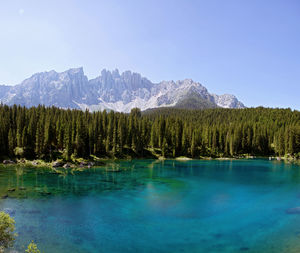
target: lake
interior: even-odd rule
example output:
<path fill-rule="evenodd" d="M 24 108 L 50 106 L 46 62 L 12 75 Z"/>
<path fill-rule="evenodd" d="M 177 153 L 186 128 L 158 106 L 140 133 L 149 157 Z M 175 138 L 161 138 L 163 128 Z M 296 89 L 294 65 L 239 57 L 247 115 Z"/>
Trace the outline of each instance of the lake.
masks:
<path fill-rule="evenodd" d="M 45 253 L 121 252 L 265 252 L 300 252 L 300 210 L 291 208 L 300 207 L 300 166 L 281 162 L 256 159 L 258 160 L 243 160 L 209 161 L 201 160 L 183 161 L 167 160 L 163 161 L 147 160 L 122 161 L 109 164 L 105 167 L 58 174 L 47 169 L 23 168 L 12 166 L 0 166 L 0 195 L 5 198 L 0 200 L 0 209 L 9 212 L 16 221 L 16 230 L 19 235 L 14 247 L 19 253 L 23 251 L 32 239 L 38 244 L 40 250 Z"/>

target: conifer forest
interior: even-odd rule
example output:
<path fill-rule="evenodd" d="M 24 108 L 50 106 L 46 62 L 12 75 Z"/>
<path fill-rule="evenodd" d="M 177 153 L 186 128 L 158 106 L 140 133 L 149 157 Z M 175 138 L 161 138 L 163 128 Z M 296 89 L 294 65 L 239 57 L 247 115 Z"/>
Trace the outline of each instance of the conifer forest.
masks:
<path fill-rule="evenodd" d="M 231 157 L 243 155 L 268 156 L 273 155 L 299 157 L 300 153 L 300 112 L 289 109 L 273 109 L 260 107 L 243 109 L 223 109 L 189 110 L 169 108 L 156 109 L 143 112 L 136 108 L 128 114 L 111 111 L 93 112 L 40 106 L 29 108 L 17 106 L 0 105 L 0 157 L 38 159 L 45 159 L 52 160 L 60 157 L 67 161 L 73 156 L 77 157 L 88 158 L 92 155 L 99 157 L 147 157 L 150 151 L 154 151 L 165 157 L 173 158 L 183 156 L 194 158 L 207 157 Z"/>

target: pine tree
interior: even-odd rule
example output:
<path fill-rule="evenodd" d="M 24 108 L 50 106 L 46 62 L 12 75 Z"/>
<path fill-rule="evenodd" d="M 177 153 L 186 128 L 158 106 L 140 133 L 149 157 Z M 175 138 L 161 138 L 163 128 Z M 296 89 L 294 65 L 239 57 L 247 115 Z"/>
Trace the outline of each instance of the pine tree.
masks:
<path fill-rule="evenodd" d="M 13 157 L 14 153 L 15 144 L 14 143 L 14 136 L 13 131 L 10 127 L 8 134 L 8 149 L 9 153 L 8 151 L 10 157 Z"/>
<path fill-rule="evenodd" d="M 194 158 L 196 154 L 196 144 L 195 137 L 195 133 L 194 131 L 192 135 L 191 148 L 191 156 Z"/>

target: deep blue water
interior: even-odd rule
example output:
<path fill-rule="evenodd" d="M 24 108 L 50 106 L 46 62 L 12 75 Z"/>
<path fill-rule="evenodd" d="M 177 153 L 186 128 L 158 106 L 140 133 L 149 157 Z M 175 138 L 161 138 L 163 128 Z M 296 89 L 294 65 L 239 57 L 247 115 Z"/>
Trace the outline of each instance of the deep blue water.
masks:
<path fill-rule="evenodd" d="M 33 239 L 44 253 L 120 252 L 262 252 L 300 252 L 300 214 L 287 212 L 290 208 L 300 207 L 300 166 L 265 160 L 199 161 L 173 161 L 136 160 L 109 164 L 107 168 L 119 168 L 122 172 L 112 172 L 102 168 L 93 169 L 61 175 L 52 173 L 47 170 L 27 168 L 0 167 L 0 191 L 2 195 L 8 194 L 8 198 L 0 200 L 0 209 L 8 211 L 16 220 L 16 228 L 19 235 L 15 244 L 15 249 L 23 253 L 26 245 Z M 15 191 L 6 191 L 15 187 Z"/>

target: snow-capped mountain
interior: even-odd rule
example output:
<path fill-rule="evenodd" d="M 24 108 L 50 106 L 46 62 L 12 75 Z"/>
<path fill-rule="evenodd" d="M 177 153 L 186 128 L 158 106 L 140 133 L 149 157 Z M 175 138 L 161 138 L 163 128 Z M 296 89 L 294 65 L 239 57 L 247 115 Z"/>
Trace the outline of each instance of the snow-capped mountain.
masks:
<path fill-rule="evenodd" d="M 38 73 L 25 80 L 20 84 L 13 86 L 8 86 L 0 85 L 0 102 L 10 105 L 17 104 L 23 105 L 28 107 L 42 104 L 48 106 L 55 106 L 63 108 L 67 108 L 88 109 L 92 111 L 106 109 L 124 112 L 129 112 L 132 108 L 137 107 L 143 110 L 160 107 L 175 106 L 178 102 L 188 98 L 192 94 L 196 94 L 210 105 L 228 108 L 244 108 L 244 105 L 233 95 L 226 94 L 219 96 L 214 94 L 210 94 L 206 88 L 199 83 L 190 79 L 186 79 L 181 81 L 163 81 L 159 83 L 153 83 L 139 74 L 126 71 L 120 74 L 118 70 L 110 71 L 102 70 L 99 77 L 90 80 L 84 75 L 83 68 L 74 68 L 61 73 L 58 73 L 54 71 Z"/>

